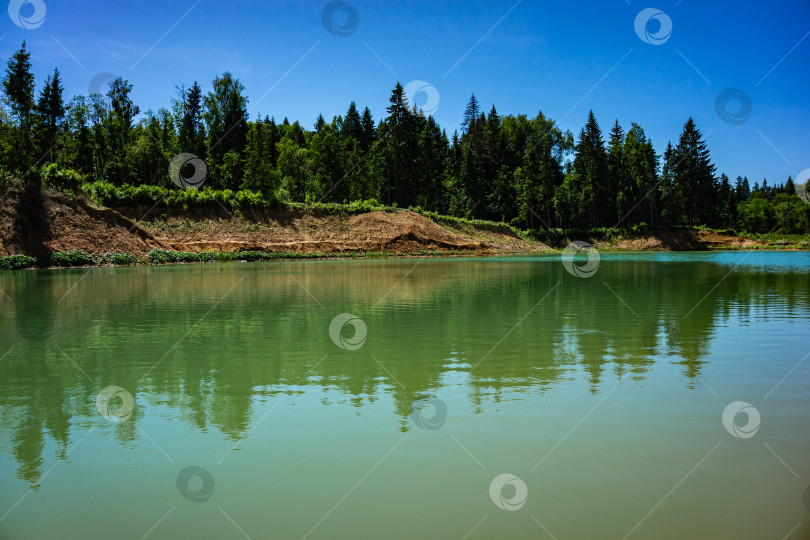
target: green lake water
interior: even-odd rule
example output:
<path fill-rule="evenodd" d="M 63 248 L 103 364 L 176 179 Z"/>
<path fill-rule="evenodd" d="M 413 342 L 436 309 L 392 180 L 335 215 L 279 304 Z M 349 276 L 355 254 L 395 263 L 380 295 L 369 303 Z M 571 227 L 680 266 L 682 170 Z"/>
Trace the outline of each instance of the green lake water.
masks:
<path fill-rule="evenodd" d="M 513 258 L 331 261 L 5 272 L 0 280 L 0 539 L 80 538 L 310 538 L 314 539 L 657 538 L 777 539 L 810 536 L 810 253 L 732 253 L 603 254 L 594 274 L 586 279 L 567 272 L 558 255 Z"/>

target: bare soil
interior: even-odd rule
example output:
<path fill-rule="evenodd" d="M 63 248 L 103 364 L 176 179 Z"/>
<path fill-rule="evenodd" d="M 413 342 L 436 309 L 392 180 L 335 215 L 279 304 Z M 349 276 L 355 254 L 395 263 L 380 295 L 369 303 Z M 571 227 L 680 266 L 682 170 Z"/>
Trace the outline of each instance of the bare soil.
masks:
<path fill-rule="evenodd" d="M 190 252 L 252 250 L 268 252 L 340 253 L 361 252 L 385 252 L 403 254 L 417 254 L 424 251 L 484 253 L 518 253 L 542 251 L 550 247 L 521 239 L 508 227 L 485 227 L 463 226 L 453 229 L 442 226 L 421 215 L 409 211 L 365 213 L 360 215 L 322 214 L 284 210 L 232 214 L 224 209 L 184 212 L 178 209 L 135 207 L 110 209 L 97 207 L 88 201 L 57 193 L 47 193 L 35 200 L 27 200 L 19 192 L 11 190 L 0 203 L 0 255 L 23 253 L 38 257 L 52 252 L 80 249 L 89 253 L 124 252 L 143 255 L 152 249 L 159 248 Z"/>
<path fill-rule="evenodd" d="M 149 232 L 114 210 L 96 207 L 81 199 L 76 199 L 65 195 L 44 193 L 40 196 L 32 197 L 16 190 L 10 190 L 0 202 L 0 255 L 6 255 L 22 253 L 33 256 L 40 256 L 55 252 L 80 249 L 90 253 L 97 253 L 114 251 L 141 254 L 153 249 L 166 247 Z"/>
<path fill-rule="evenodd" d="M 440 225 L 421 215 L 408 211 L 388 212 L 372 212 L 358 215 L 336 214 L 322 214 L 285 210 L 277 210 L 246 215 L 223 215 L 216 211 L 214 216 L 198 216 L 178 215 L 175 211 L 149 223 L 147 227 L 157 240 L 175 250 L 196 252 L 213 251 L 254 250 L 268 252 L 338 253 L 359 252 L 386 252 L 410 254 L 426 251 L 457 251 L 503 253 L 538 251 L 549 247 L 519 238 L 508 227 L 505 231 L 471 227 L 460 228 L 453 230 Z"/>

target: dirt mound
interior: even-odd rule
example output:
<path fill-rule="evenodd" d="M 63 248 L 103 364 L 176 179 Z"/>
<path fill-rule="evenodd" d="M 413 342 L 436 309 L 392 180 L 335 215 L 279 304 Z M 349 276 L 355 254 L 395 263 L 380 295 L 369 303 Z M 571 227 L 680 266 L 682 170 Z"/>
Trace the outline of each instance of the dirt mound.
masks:
<path fill-rule="evenodd" d="M 194 252 L 211 250 L 228 251 L 243 249 L 271 252 L 340 252 L 384 251 L 402 253 L 411 253 L 423 250 L 496 250 L 502 247 L 492 239 L 473 239 L 453 232 L 416 213 L 404 211 L 394 213 L 374 212 L 354 216 L 342 215 L 318 215 L 289 211 L 270 212 L 263 221 L 252 223 L 239 217 L 223 220 L 210 220 L 195 230 L 181 230 L 184 225 L 175 223 L 175 227 L 161 240 L 169 243 L 173 249 Z"/>
<path fill-rule="evenodd" d="M 422 215 L 407 211 L 394 214 L 375 212 L 353 216 L 349 221 L 349 228 L 362 236 L 364 241 L 378 245 L 380 250 L 402 250 L 407 251 L 415 248 L 420 249 L 484 249 L 488 247 L 486 242 L 465 239 L 453 233 Z"/>
<path fill-rule="evenodd" d="M 90 252 L 129 252 L 135 254 L 144 254 L 154 248 L 167 247 L 131 220 L 110 209 L 95 208 L 84 201 L 60 194 L 27 195 L 17 190 L 10 190 L 0 203 L 0 255 L 6 255 L 23 253 L 33 256 L 42 256 L 53 252 L 80 249 Z"/>

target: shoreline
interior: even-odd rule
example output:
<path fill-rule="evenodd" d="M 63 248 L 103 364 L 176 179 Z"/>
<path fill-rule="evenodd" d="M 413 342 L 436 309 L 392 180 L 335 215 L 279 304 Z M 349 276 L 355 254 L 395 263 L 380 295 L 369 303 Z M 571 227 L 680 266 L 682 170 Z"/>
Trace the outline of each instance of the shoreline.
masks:
<path fill-rule="evenodd" d="M 61 258 L 61 262 L 50 264 L 54 260 L 45 260 L 20 254 L 0 257 L 0 272 L 19 270 L 52 270 L 173 266 L 198 264 L 250 263 L 356 260 L 456 259 L 491 258 L 542 255 L 557 255 L 563 253 L 562 249 L 551 248 L 532 251 L 518 252 L 461 252 L 443 251 L 406 253 L 394 252 L 286 253 L 263 253 L 264 256 L 257 256 L 255 252 L 172 252 L 177 256 L 171 260 L 163 260 L 159 257 L 137 257 L 130 253 L 117 253 L 118 256 L 130 257 L 132 262 L 113 262 L 105 259 L 108 253 L 100 254 L 81 252 L 57 252 L 48 256 Z M 702 250 L 652 250 L 598 249 L 600 253 L 622 254 L 641 253 L 657 254 L 666 253 L 711 253 L 734 252 L 800 252 L 809 250 L 795 247 L 759 246 L 752 248 L 713 248 Z M 7 263 L 15 259 L 21 261 L 16 265 Z M 86 259 L 93 259 L 93 263 L 88 264 Z"/>
<path fill-rule="evenodd" d="M 622 229 L 562 230 L 521 230 L 504 223 L 473 221 L 402 209 L 365 209 L 353 212 L 345 208 L 324 209 L 285 207 L 228 211 L 215 205 L 187 208 L 168 205 L 105 207 L 83 197 L 45 190 L 35 207 L 23 201 L 18 193 L 11 193 L 10 204 L 0 208 L 0 270 L 47 268 L 157 265 L 170 263 L 345 259 L 487 257 L 560 253 L 571 242 L 584 241 L 600 252 L 810 251 L 810 235 L 740 235 L 731 230 L 715 230 L 699 227 L 651 228 L 644 225 Z"/>

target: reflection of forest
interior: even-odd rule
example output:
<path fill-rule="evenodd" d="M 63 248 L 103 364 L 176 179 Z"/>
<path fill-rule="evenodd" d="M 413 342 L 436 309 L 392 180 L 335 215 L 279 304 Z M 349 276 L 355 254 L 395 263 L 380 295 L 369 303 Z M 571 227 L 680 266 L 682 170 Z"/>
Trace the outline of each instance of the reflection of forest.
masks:
<path fill-rule="evenodd" d="M 14 347 L 0 363 L 0 406 L 3 452 L 8 440 L 22 479 L 34 485 L 41 479 L 44 446 L 49 437 L 56 442 L 61 460 L 78 432 L 74 418 L 96 418 L 95 397 L 102 388 L 114 384 L 131 391 L 139 405 L 132 417 L 114 428 L 121 443 L 135 440 L 148 403 L 168 406 L 197 428 L 217 427 L 226 437 L 237 441 L 252 424 L 256 397 L 295 391 L 298 383 L 346 393 L 357 408 L 388 392 L 403 423 L 411 411 L 412 402 L 462 378 L 470 399 L 479 410 L 508 390 L 542 392 L 582 373 L 595 393 L 606 369 L 642 380 L 660 355 L 683 365 L 688 386 L 699 375 L 717 324 L 730 318 L 746 322 L 754 315 L 807 311 L 810 276 L 800 271 L 766 273 L 737 269 L 687 318 L 683 318 L 728 271 L 728 267 L 705 263 L 604 262 L 593 279 L 577 279 L 566 273 L 557 258 L 538 262 L 457 261 L 427 260 L 414 267 L 415 261 L 325 262 L 299 264 L 227 265 L 94 270 L 61 302 L 57 301 L 81 278 L 82 272 L 24 272 L 3 275 L 2 285 L 0 355 Z M 327 330 L 332 317 L 345 311 L 365 320 L 369 337 L 359 351 L 342 351 L 330 341 Z"/>

